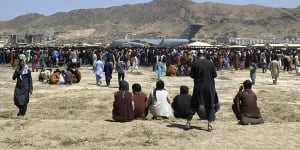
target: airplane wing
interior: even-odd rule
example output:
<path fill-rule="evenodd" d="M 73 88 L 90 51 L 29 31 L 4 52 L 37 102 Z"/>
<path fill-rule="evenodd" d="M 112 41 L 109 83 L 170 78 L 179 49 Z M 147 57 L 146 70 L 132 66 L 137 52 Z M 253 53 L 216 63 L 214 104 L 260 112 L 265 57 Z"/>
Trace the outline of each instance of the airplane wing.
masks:
<path fill-rule="evenodd" d="M 109 45 L 112 47 L 125 47 L 123 46 L 127 47 L 125 46 L 138 47 L 144 47 L 145 45 L 145 43 L 140 41 L 141 40 L 131 39 L 119 39 L 114 41 Z"/>
<path fill-rule="evenodd" d="M 130 45 L 132 47 L 144 47 L 145 45 L 145 43 L 136 42 L 132 41 L 131 41 L 126 44 Z"/>

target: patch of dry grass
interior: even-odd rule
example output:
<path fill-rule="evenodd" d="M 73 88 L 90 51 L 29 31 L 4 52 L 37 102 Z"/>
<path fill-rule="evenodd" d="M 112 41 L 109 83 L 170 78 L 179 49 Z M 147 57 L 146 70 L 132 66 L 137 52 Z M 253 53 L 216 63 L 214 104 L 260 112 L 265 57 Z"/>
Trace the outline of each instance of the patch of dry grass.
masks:
<path fill-rule="evenodd" d="M 25 120 L 18 120 L 13 117 L 17 110 L 12 100 L 15 81 L 10 82 L 4 86 L 0 86 L 1 91 L 0 96 L 3 95 L 0 107 L 0 149 L 97 149 L 188 149 L 192 149 L 196 147 L 205 147 L 208 149 L 239 149 L 238 144 L 247 149 L 254 146 L 257 149 L 282 149 L 283 147 L 287 149 L 298 149 L 299 137 L 295 132 L 299 130 L 300 114 L 300 102 L 296 98 L 299 94 L 299 89 L 296 84 L 300 85 L 298 80 L 290 74 L 284 74 L 280 76 L 286 79 L 285 81 L 279 80 L 279 84 L 275 86 L 271 84 L 270 76 L 267 74 L 257 73 L 257 83 L 253 88 L 258 97 L 258 105 L 266 122 L 264 125 L 250 126 L 239 126 L 231 109 L 232 100 L 241 84 L 249 75 L 248 70 L 230 71 L 221 71 L 216 81 L 216 88 L 218 93 L 221 106 L 220 111 L 216 114 L 217 120 L 213 122 L 213 126 L 216 130 L 211 133 L 203 132 L 207 127 L 206 121 L 200 121 L 196 114 L 192 121 L 193 130 L 184 131 L 185 120 L 177 119 L 172 118 L 168 120 L 145 120 L 141 121 L 137 120 L 122 124 L 110 121 L 113 101 L 113 93 L 118 90 L 117 85 L 116 74 L 113 74 L 112 87 L 98 86 L 94 85 L 95 75 L 85 68 L 81 68 L 83 79 L 79 84 L 74 84 L 70 86 L 60 85 L 52 85 L 44 84 L 34 80 L 34 90 Z M 143 74 L 127 73 L 125 79 L 129 82 L 130 86 L 134 83 L 140 83 L 144 92 L 148 95 L 155 86 L 156 76 L 151 67 L 147 68 L 141 68 Z M 189 93 L 192 94 L 193 86 L 193 80 L 189 77 L 173 77 L 163 76 L 162 78 L 165 82 L 165 87 L 168 91 L 171 102 L 173 97 L 178 94 L 180 85 L 187 85 L 190 89 Z M 11 81 L 11 77 L 8 78 L 5 72 L 0 69 L 0 78 L 6 78 Z M 37 74 L 35 73 L 32 78 L 37 79 Z M 191 148 L 184 145 L 193 145 Z M 244 139 L 250 142 L 245 143 Z M 240 138 L 235 138 L 237 134 Z M 225 139 L 224 134 L 228 135 Z M 4 82 L 1 79 L 0 84 Z M 278 139 L 279 136 L 283 138 Z"/>
<path fill-rule="evenodd" d="M 19 138 L 4 138 L 6 139 L 1 142 L 8 144 L 10 146 L 17 147 L 21 147 L 22 145 L 22 140 Z"/>
<path fill-rule="evenodd" d="M 299 111 L 297 111 L 299 107 L 299 105 L 283 104 L 285 103 L 280 104 L 272 103 L 265 103 L 267 104 L 263 104 L 262 110 L 262 114 L 266 121 L 269 122 L 281 123 L 284 122 L 300 122 L 300 115 Z"/>
<path fill-rule="evenodd" d="M 12 111 L 2 111 L 4 112 L 0 112 L 0 118 L 3 118 L 8 119 L 9 118 L 13 118 L 14 114 L 14 112 Z"/>

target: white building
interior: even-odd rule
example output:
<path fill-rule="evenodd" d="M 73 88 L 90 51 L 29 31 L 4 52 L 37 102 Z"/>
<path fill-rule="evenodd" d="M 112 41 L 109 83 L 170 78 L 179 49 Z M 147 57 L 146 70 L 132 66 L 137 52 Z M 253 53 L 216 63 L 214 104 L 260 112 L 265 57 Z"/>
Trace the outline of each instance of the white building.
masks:
<path fill-rule="evenodd" d="M 3 48 L 5 44 L 5 42 L 4 41 L 0 41 L 0 48 Z"/>
<path fill-rule="evenodd" d="M 243 45 L 247 46 L 248 45 L 263 44 L 267 43 L 272 44 L 281 43 L 279 42 L 275 39 L 263 39 L 247 38 L 230 38 L 229 41 L 230 44 L 237 45 Z"/>

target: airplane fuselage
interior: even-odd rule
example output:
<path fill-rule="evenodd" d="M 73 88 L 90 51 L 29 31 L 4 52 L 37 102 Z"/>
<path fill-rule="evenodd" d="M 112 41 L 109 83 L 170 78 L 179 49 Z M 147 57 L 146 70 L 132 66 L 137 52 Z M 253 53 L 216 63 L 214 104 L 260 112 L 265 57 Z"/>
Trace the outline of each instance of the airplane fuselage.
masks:
<path fill-rule="evenodd" d="M 122 47 L 126 46 L 137 47 L 143 47 L 147 46 L 154 47 L 176 47 L 189 43 L 189 40 L 187 39 L 120 39 L 116 40 L 111 43 L 111 47 Z"/>
<path fill-rule="evenodd" d="M 144 47 L 148 46 L 153 47 L 162 47 L 171 48 L 181 46 L 190 42 L 192 38 L 200 29 L 203 25 L 204 24 L 195 23 L 193 23 L 189 25 L 178 38 L 170 39 L 126 39 L 128 38 L 122 39 L 118 39 L 113 41 L 110 45 L 110 47 Z"/>

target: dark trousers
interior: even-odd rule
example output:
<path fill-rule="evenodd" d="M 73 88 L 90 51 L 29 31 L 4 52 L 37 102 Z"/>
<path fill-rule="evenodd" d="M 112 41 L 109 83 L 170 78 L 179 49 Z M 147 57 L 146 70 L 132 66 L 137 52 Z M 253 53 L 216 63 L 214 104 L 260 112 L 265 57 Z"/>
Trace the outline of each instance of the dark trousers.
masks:
<path fill-rule="evenodd" d="M 17 115 L 18 116 L 25 116 L 27 109 L 27 104 L 23 104 L 25 105 L 16 105 L 19 109 L 19 111 Z"/>
<path fill-rule="evenodd" d="M 125 74 L 123 73 L 118 73 L 118 81 L 121 82 L 119 81 L 124 80 L 124 78 Z"/>
<path fill-rule="evenodd" d="M 106 85 L 109 86 L 110 84 L 111 79 L 106 78 Z"/>
<path fill-rule="evenodd" d="M 193 116 L 197 113 L 197 114 L 199 118 L 199 119 L 203 120 L 214 121 L 215 119 L 215 110 L 210 108 L 207 108 L 203 105 L 199 105 L 198 109 L 195 110 L 194 108 L 190 109 L 189 113 L 186 118 L 188 120 L 192 120 Z"/>

